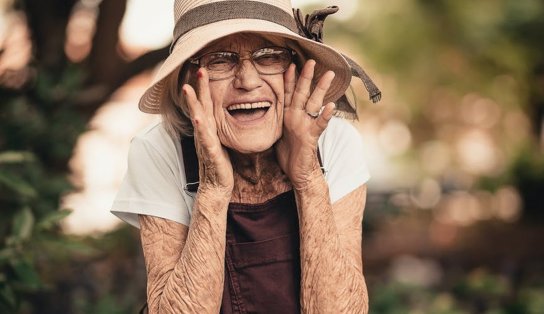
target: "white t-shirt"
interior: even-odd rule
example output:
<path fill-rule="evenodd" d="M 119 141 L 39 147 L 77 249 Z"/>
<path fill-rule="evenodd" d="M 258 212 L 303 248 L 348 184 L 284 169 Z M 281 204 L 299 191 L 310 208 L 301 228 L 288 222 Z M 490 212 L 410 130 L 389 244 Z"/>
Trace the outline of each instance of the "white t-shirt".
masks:
<path fill-rule="evenodd" d="M 112 207 L 111 212 L 129 224 L 139 227 L 138 214 L 155 216 L 175 221 L 188 226 L 190 221 L 195 193 L 189 192 L 185 189 L 186 181 L 180 142 L 173 139 L 167 132 L 162 121 L 151 126 L 132 139 L 128 157 L 128 169 Z M 357 130 L 348 122 L 340 118 L 333 117 L 327 128 L 320 137 L 318 143 L 326 180 L 328 184 L 331 201 L 333 203 L 369 180 L 370 176 L 364 158 L 362 138 Z"/>

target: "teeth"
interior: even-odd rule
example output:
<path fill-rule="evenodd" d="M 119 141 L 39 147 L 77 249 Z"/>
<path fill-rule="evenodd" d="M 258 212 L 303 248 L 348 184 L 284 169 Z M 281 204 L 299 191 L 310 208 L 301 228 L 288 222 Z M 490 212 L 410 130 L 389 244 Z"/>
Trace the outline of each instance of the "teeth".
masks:
<path fill-rule="evenodd" d="M 272 105 L 268 102 L 256 102 L 254 103 L 244 103 L 231 105 L 227 107 L 227 110 L 231 110 L 248 109 L 267 108 L 271 106 Z"/>

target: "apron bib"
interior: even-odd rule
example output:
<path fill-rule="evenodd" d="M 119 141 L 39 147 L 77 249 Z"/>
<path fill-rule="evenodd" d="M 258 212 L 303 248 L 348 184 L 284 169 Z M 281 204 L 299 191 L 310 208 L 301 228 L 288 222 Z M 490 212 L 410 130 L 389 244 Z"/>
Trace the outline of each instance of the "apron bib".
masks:
<path fill-rule="evenodd" d="M 268 313 L 273 314 L 300 314 L 300 261 L 298 217 L 294 192 L 289 190 L 261 204 L 250 204 L 230 203 L 227 215 L 227 220 L 224 288 L 220 313 L 225 314 Z M 189 193 L 196 193 L 198 189 L 199 177 L 198 161 L 193 137 L 182 137 L 181 144 L 187 185 L 183 188 Z M 317 155 L 320 165 L 323 170 L 319 149 Z"/>
<path fill-rule="evenodd" d="M 293 190 L 279 195 L 262 204 L 243 204 L 233 203 L 229 204 L 227 219 L 227 231 L 226 236 L 227 244 L 225 256 L 225 283 L 220 314 L 241 313 L 274 313 L 291 314 L 300 313 L 300 262 L 298 217 Z"/>

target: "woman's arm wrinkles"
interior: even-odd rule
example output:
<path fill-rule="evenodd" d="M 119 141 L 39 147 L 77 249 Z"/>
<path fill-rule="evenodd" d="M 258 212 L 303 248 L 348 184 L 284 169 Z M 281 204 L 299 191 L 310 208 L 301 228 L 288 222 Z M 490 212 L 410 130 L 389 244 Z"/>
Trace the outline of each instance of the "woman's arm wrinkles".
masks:
<path fill-rule="evenodd" d="M 295 190 L 299 217 L 301 245 L 301 266 L 302 270 L 301 285 L 301 304 L 303 313 L 368 313 L 368 295 L 362 268 L 362 219 L 366 197 L 366 185 L 361 186 L 348 194 L 340 200 L 331 205 L 327 183 L 319 172 L 308 185 L 303 188 Z"/>
<path fill-rule="evenodd" d="M 226 216 L 229 198 L 210 193 L 204 193 L 198 192 L 195 201 L 192 219 L 189 227 L 166 219 L 150 216 L 140 215 L 140 233 L 148 277 L 147 290 L 149 313 L 218 313 L 221 305 L 224 277 L 224 256 L 225 248 Z"/>

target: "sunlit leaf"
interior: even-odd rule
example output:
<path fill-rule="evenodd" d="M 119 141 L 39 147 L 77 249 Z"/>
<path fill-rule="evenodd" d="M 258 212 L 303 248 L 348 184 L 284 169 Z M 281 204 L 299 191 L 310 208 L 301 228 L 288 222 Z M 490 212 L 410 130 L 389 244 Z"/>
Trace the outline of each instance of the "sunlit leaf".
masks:
<path fill-rule="evenodd" d="M 46 230 L 51 228 L 57 224 L 59 222 L 66 217 L 71 214 L 70 210 L 63 209 L 65 210 L 60 210 L 51 212 L 46 215 L 37 223 L 37 227 L 41 229 L 45 229 Z"/>
<path fill-rule="evenodd" d="M 13 222 L 13 234 L 20 239 L 24 240 L 30 238 L 34 224 L 35 219 L 33 214 L 29 207 L 25 207 L 18 212 L 15 216 Z"/>
<path fill-rule="evenodd" d="M 33 198 L 37 196 L 37 191 L 29 184 L 20 178 L 6 173 L 0 172 L 0 185 L 9 190 L 24 197 Z"/>
<path fill-rule="evenodd" d="M 81 239 L 69 237 L 68 236 L 62 237 L 54 237 L 46 235 L 42 235 L 41 239 L 37 239 L 42 246 L 46 248 L 48 252 L 53 252 L 56 258 L 60 258 L 72 256 L 72 258 L 74 254 L 87 255 L 85 256 L 97 254 L 99 251 L 89 244 L 85 243 Z"/>
<path fill-rule="evenodd" d="M 30 152 L 18 151 L 8 151 L 0 153 L 0 164 L 7 163 L 19 163 L 33 161 L 35 160 L 35 155 Z"/>

